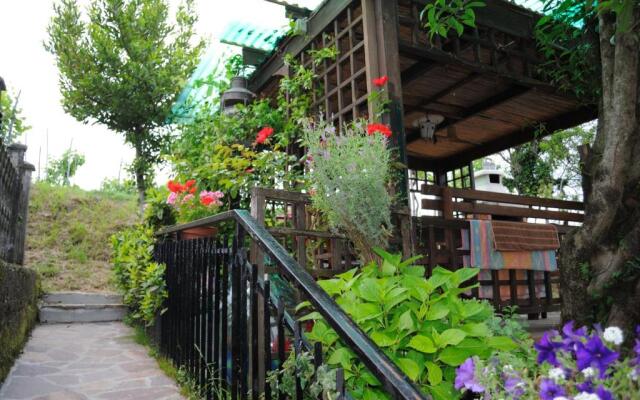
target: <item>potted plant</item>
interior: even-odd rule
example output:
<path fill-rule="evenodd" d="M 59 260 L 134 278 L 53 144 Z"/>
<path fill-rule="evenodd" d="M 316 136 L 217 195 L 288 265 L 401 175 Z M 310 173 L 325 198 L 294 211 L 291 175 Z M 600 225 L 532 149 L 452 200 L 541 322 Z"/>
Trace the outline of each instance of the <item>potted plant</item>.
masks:
<path fill-rule="evenodd" d="M 220 191 L 213 191 L 203 190 L 198 192 L 196 181 L 192 179 L 182 184 L 176 181 L 170 180 L 166 186 L 171 190 L 166 202 L 177 210 L 177 223 L 185 223 L 216 214 L 222 204 L 221 200 L 225 195 Z M 205 237 L 214 237 L 217 233 L 217 228 L 204 226 L 185 229 L 180 232 L 180 239 L 193 239 Z"/>

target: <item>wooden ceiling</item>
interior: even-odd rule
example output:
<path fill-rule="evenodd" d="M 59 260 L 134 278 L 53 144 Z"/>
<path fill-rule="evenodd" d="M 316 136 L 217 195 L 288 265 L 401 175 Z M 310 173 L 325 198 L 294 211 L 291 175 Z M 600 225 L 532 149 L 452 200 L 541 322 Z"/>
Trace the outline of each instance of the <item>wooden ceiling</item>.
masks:
<path fill-rule="evenodd" d="M 420 28 L 418 15 L 425 2 L 417 0 L 399 0 L 400 66 L 402 78 L 404 117 L 408 157 L 415 168 L 454 168 L 481 157 L 530 141 L 537 134 L 547 134 L 596 119 L 596 106 L 582 103 L 571 94 L 560 92 L 545 80 L 542 57 L 538 54 L 533 36 L 533 26 L 540 16 L 502 0 L 488 0 L 486 9 L 478 12 L 477 27 L 462 35 L 429 41 L 425 30 Z M 446 119 L 436 127 L 435 141 L 421 139 L 416 121 L 428 113 L 440 114 Z"/>

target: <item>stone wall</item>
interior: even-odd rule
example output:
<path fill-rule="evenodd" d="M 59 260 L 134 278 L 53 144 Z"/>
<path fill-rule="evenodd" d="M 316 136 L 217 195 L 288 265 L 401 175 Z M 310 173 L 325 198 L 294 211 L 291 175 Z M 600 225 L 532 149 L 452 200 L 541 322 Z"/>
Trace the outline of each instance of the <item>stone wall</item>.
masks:
<path fill-rule="evenodd" d="M 4 381 L 15 360 L 21 352 L 31 330 L 36 323 L 38 314 L 37 303 L 39 292 L 39 287 L 37 275 L 33 270 L 0 261 L 0 384 Z"/>

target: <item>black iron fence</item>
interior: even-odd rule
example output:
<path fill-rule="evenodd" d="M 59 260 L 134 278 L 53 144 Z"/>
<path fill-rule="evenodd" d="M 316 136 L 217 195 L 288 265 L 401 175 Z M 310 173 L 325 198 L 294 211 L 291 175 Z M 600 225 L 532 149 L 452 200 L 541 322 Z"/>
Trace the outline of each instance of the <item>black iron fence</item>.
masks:
<path fill-rule="evenodd" d="M 24 260 L 24 252 L 26 229 L 26 222 L 30 180 L 34 167 L 24 161 L 24 154 L 26 150 L 26 146 L 18 144 L 11 145 L 7 148 L 0 139 L 0 259 L 11 263 L 22 264 Z"/>
<path fill-rule="evenodd" d="M 292 355 L 298 360 L 302 357 L 310 358 L 315 368 L 322 365 L 323 350 L 319 344 L 312 345 L 305 337 L 303 323 L 293 318 L 283 287 L 274 288 L 276 278 L 281 277 L 288 287 L 295 288 L 299 299 L 308 300 L 359 359 L 376 377 L 393 399 L 422 399 L 426 398 L 379 348 L 357 326 L 275 239 L 271 234 L 244 210 L 236 210 L 161 231 L 155 250 L 156 260 L 167 265 L 166 279 L 169 296 L 160 323 L 160 350 L 179 367 L 187 371 L 209 399 L 310 399 L 298 362 L 288 374 L 295 377 L 292 389 L 286 393 L 280 390 L 287 375 L 277 372 L 284 370 L 284 360 Z M 266 275 L 254 264 L 249 263 L 248 250 L 253 245 L 258 247 L 278 273 Z M 219 233 L 213 238 L 182 240 L 181 233 L 187 229 L 206 226 L 219 226 Z M 339 367 L 335 372 L 335 396 L 346 399 L 344 372 Z"/>

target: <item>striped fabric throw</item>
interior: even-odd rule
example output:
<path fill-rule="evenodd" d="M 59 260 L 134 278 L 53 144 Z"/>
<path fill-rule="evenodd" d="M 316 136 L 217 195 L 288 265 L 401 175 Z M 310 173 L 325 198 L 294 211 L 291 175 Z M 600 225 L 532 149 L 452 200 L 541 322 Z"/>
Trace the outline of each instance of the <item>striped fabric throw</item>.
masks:
<path fill-rule="evenodd" d="M 500 221 L 493 220 L 491 223 L 493 234 L 495 251 L 524 251 L 557 250 L 560 246 L 557 229 L 554 225 L 548 224 L 540 224 L 516 222 Z"/>

